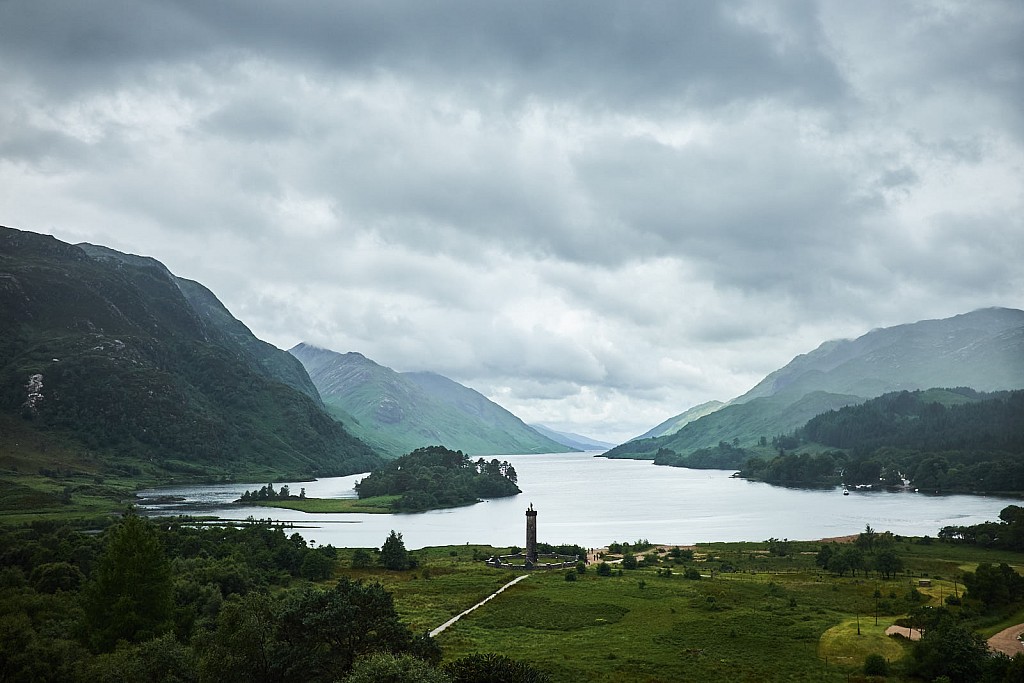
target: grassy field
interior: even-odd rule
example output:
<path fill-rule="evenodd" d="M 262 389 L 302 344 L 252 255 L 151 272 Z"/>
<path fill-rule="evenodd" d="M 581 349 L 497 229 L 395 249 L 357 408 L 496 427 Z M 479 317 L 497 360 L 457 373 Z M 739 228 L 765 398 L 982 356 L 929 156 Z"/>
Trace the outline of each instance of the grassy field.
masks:
<path fill-rule="evenodd" d="M 939 606 L 941 597 L 953 592 L 953 576 L 984 561 L 1024 564 L 1024 555 L 902 540 L 898 545 L 908 571 L 889 581 L 863 576 L 840 578 L 818 569 L 813 562 L 819 543 L 792 543 L 788 556 L 770 556 L 765 543 L 706 544 L 696 548 L 696 561 L 679 563 L 668 576 L 663 566 L 624 571 L 621 576 L 599 577 L 592 566 L 574 582 L 565 581 L 563 572 L 536 572 L 437 636 L 448 660 L 476 652 L 500 653 L 531 662 L 551 673 L 554 681 L 634 681 L 640 683 L 689 680 L 716 681 L 846 681 L 849 674 L 856 678 L 868 654 L 879 654 L 895 664 L 910 651 L 907 642 L 883 636 L 884 629 L 919 604 Z M 479 560 L 502 550 L 478 545 L 417 550 L 420 567 L 404 573 L 375 569 L 342 571 L 351 577 L 380 581 L 394 594 L 396 606 L 405 621 L 418 631 L 430 630 L 483 599 L 517 575 L 487 567 Z M 709 579 L 689 580 L 682 577 L 684 566 L 697 567 Z M 932 587 L 917 585 L 927 575 Z M 342 551 L 342 565 L 346 565 L 349 551 Z"/>
<path fill-rule="evenodd" d="M 310 513 L 366 513 L 385 514 L 393 512 L 392 503 L 401 497 L 394 494 L 394 496 L 379 496 L 362 499 L 330 499 L 312 498 L 260 501 L 253 503 L 257 506 L 283 508 Z"/>

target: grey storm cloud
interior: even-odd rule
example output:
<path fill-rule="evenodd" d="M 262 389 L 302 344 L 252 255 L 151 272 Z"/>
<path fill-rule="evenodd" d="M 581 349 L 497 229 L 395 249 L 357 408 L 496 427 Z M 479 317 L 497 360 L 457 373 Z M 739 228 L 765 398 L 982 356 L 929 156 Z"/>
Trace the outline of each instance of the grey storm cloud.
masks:
<path fill-rule="evenodd" d="M 400 370 L 435 370 L 476 388 L 526 419 L 613 440 L 628 438 L 695 404 L 739 395 L 776 368 L 827 339 L 993 305 L 1024 307 L 1024 6 L 1009 0 L 971 3 L 705 2 L 329 2 L 167 1 L 32 2 L 0 2 L 0 223 L 156 257 L 178 274 L 205 283 L 260 336 L 285 349 L 299 340 L 365 355 Z"/>
<path fill-rule="evenodd" d="M 370 73 L 379 70 L 408 73 L 415 77 L 459 81 L 468 78 L 470 87 L 495 86 L 513 97 L 542 96 L 600 102 L 662 101 L 671 105 L 682 95 L 720 102 L 784 94 L 812 101 L 839 96 L 844 86 L 835 66 L 822 51 L 823 43 L 810 3 L 794 3 L 787 16 L 774 18 L 786 24 L 784 33 L 741 3 L 649 2 L 597 4 L 585 1 L 500 3 L 434 2 L 331 2 L 253 3 L 242 0 L 213 3 L 198 0 L 190 2 L 9 3 L 4 17 L 5 52 L 33 62 L 52 82 L 70 87 L 70 70 L 78 87 L 89 87 L 89 80 L 131 80 L 133 67 L 210 56 L 253 53 L 316 70 Z"/>

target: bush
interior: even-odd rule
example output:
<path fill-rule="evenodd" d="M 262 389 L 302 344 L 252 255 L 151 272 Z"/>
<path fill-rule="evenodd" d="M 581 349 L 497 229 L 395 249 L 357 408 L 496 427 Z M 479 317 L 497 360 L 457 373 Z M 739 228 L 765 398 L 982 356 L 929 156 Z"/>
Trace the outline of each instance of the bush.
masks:
<path fill-rule="evenodd" d="M 602 562 L 597 565 L 596 572 L 598 576 L 612 576 L 612 569 L 610 565 L 606 562 Z"/>
<path fill-rule="evenodd" d="M 515 660 L 502 655 L 492 654 L 474 654 L 453 661 L 443 666 L 444 670 L 452 679 L 453 683 L 471 683 L 479 681 L 502 681 L 506 683 L 546 683 L 549 679 L 547 674 L 524 662 Z"/>
<path fill-rule="evenodd" d="M 889 676 L 889 668 L 888 663 L 882 655 L 876 654 L 871 654 L 866 657 L 863 670 L 865 675 L 874 676 Z"/>
<path fill-rule="evenodd" d="M 569 570 L 565 572 L 564 579 L 565 581 L 570 582 L 576 581 L 578 575 L 575 570 Z"/>
<path fill-rule="evenodd" d="M 354 551 L 351 561 L 351 567 L 360 569 L 365 568 L 369 568 L 373 563 L 373 559 L 369 552 L 365 549 L 359 548 Z"/>

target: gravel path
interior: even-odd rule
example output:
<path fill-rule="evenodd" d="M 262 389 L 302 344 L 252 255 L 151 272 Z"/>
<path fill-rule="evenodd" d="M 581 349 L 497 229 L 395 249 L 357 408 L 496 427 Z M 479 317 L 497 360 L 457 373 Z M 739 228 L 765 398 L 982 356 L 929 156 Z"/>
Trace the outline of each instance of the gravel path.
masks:
<path fill-rule="evenodd" d="M 1024 624 L 1019 624 L 1005 629 L 988 639 L 988 644 L 990 649 L 1000 652 L 1012 657 L 1016 654 L 1024 652 L 1024 647 L 1018 637 L 1024 630 Z"/>
<path fill-rule="evenodd" d="M 480 602 L 459 614 L 446 622 L 429 633 L 430 637 L 435 637 L 451 626 L 464 616 L 468 614 L 482 605 L 489 601 L 508 588 L 521 581 L 528 578 L 529 574 L 522 574 L 517 577 Z"/>

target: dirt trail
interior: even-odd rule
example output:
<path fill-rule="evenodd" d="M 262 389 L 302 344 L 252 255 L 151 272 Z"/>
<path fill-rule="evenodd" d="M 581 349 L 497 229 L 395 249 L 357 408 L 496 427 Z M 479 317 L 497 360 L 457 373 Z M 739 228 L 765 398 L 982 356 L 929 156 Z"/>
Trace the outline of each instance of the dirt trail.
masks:
<path fill-rule="evenodd" d="M 1016 654 L 1024 652 L 1024 647 L 1018 637 L 1024 630 L 1024 624 L 1018 624 L 1000 632 L 988 639 L 988 644 L 990 649 L 1000 652 L 1012 657 Z"/>

